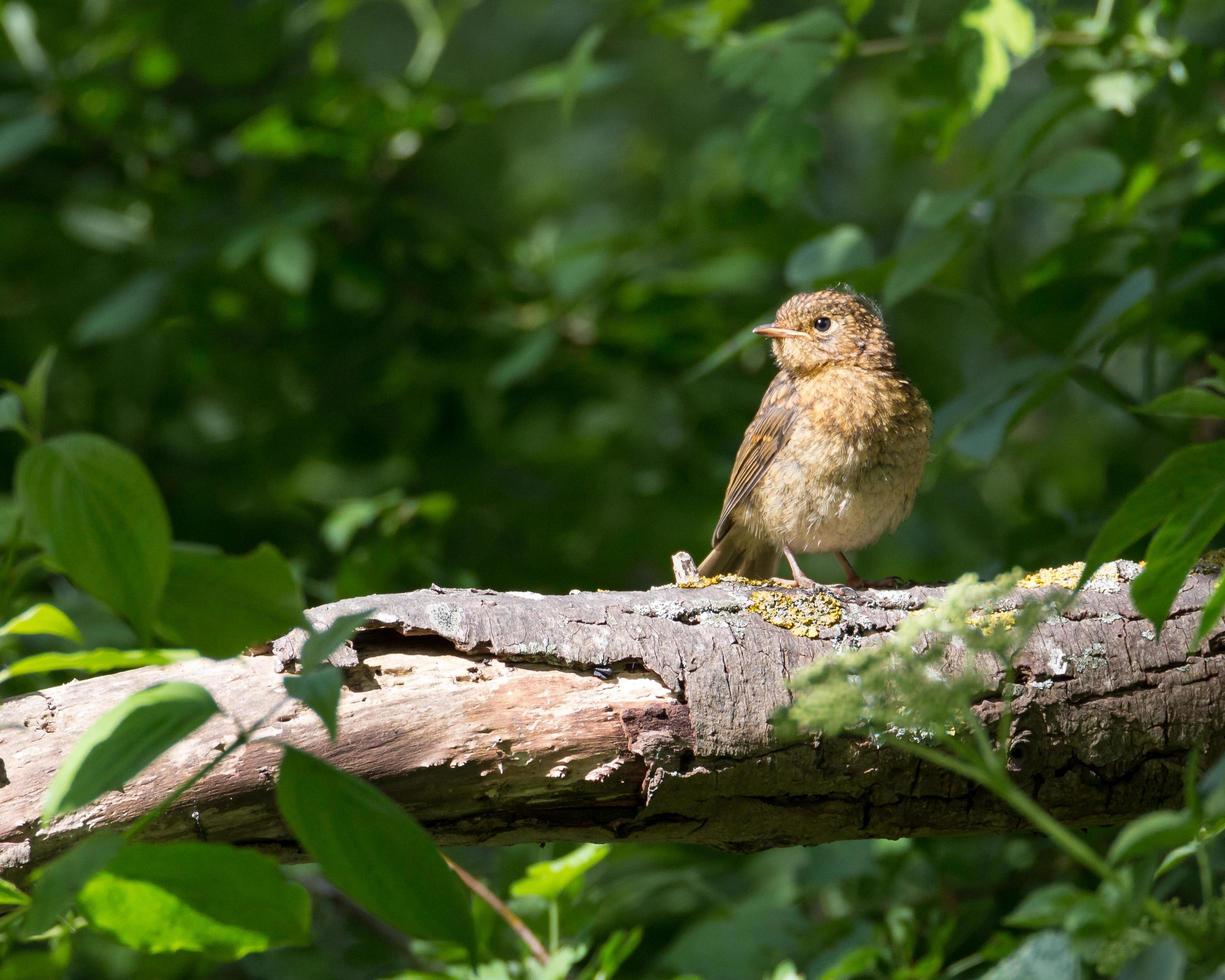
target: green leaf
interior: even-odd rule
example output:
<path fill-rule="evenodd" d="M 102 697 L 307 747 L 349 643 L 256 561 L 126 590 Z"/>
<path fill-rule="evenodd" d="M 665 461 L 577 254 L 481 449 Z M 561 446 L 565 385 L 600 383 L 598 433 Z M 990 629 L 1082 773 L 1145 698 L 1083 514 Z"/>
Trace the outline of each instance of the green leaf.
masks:
<path fill-rule="evenodd" d="M 797 106 L 805 100 L 819 83 L 833 73 L 839 61 L 837 41 L 844 27 L 840 18 L 829 9 L 816 9 L 793 17 L 764 24 L 746 35 L 730 34 L 711 62 L 712 72 L 734 88 L 745 88 L 773 103 L 784 106 Z"/>
<path fill-rule="evenodd" d="M 158 311 L 169 282 L 167 274 L 157 270 L 148 270 L 134 277 L 87 310 L 73 328 L 72 338 L 77 345 L 84 346 L 112 341 L 131 334 L 149 322 Z"/>
<path fill-rule="evenodd" d="M 1175 599 L 1188 575 L 1212 539 L 1225 523 L 1225 479 L 1215 484 L 1189 486 L 1187 496 L 1167 518 L 1154 535 L 1146 552 L 1144 570 L 1131 584 L 1131 597 L 1137 609 L 1159 629 L 1169 613 Z"/>
<path fill-rule="evenodd" d="M 1144 413 L 1163 416 L 1190 418 L 1214 418 L 1225 419 L 1225 396 L 1208 389 L 1199 387 L 1184 387 L 1161 395 L 1135 410 Z"/>
<path fill-rule="evenodd" d="M 310 902 L 305 888 L 286 879 L 276 861 L 256 852 L 222 844 L 192 843 L 130 844 L 84 886 L 78 898 L 79 908 L 92 927 L 109 934 L 124 945 L 150 954 L 195 951 L 213 958 L 232 959 L 279 946 L 304 944 L 309 940 Z"/>
<path fill-rule="evenodd" d="M 1105 562 L 1118 557 L 1131 545 L 1163 521 L 1192 495 L 1205 493 L 1205 488 L 1225 483 L 1225 443 L 1211 443 L 1186 447 L 1173 453 L 1134 490 L 1101 529 L 1089 548 L 1081 585 Z"/>
<path fill-rule="evenodd" d="M 15 431 L 25 437 L 28 431 L 23 420 L 21 399 L 15 394 L 10 392 L 0 395 L 0 431 Z"/>
<path fill-rule="evenodd" d="M 0 684 L 16 676 L 65 671 L 77 671 L 90 673 L 178 663 L 193 659 L 199 656 L 195 650 L 148 649 L 140 650 L 124 650 L 109 648 L 99 648 L 93 650 L 65 653 L 55 652 L 31 655 L 16 661 L 0 672 Z"/>
<path fill-rule="evenodd" d="M 1156 274 L 1152 267 L 1144 266 L 1130 272 L 1101 303 L 1090 318 L 1078 343 L 1078 350 L 1083 351 L 1097 344 L 1106 333 L 1106 329 L 1138 306 L 1151 295 L 1156 285 Z"/>
<path fill-rule="evenodd" d="M 1011 71 L 1010 54 L 1019 58 L 1027 57 L 1035 48 L 1035 29 L 1033 15 L 1019 0 L 984 0 L 962 13 L 961 24 L 979 35 L 980 45 L 970 66 L 974 72 L 971 100 L 971 111 L 977 115 L 985 111 L 999 91 L 1007 85 Z"/>
<path fill-rule="evenodd" d="M 124 839 L 115 833 L 100 832 L 90 835 L 48 864 L 33 873 L 32 903 L 23 916 L 21 935 L 26 938 L 40 935 L 53 927 L 70 909 L 84 884 L 114 858 L 124 846 Z"/>
<path fill-rule="evenodd" d="M 51 371 L 57 355 L 57 349 L 53 346 L 44 350 L 35 361 L 19 393 L 30 429 L 36 436 L 40 436 L 44 427 L 48 384 Z"/>
<path fill-rule="evenodd" d="M 567 887 L 608 856 L 610 844 L 582 844 L 559 859 L 529 864 L 524 877 L 511 884 L 511 894 L 516 897 L 531 895 L 541 897 L 551 901 L 557 900 Z"/>
<path fill-rule="evenodd" d="M 27 906 L 30 902 L 30 897 L 24 892 L 16 886 L 4 879 L 0 879 L 0 906 Z"/>
<path fill-rule="evenodd" d="M 1037 889 L 1026 896 L 1019 905 L 1003 920 L 1006 925 L 1018 928 L 1035 929 L 1061 926 L 1070 910 L 1084 902 L 1094 900 L 1093 894 L 1063 881 Z"/>
<path fill-rule="evenodd" d="M 48 789 L 43 805 L 43 822 L 87 804 L 109 790 L 117 789 L 181 739 L 199 727 L 219 710 L 209 691 L 197 685 L 184 682 L 166 682 L 133 694 L 96 720 L 75 744 L 61 765 Z"/>
<path fill-rule="evenodd" d="M 1029 192 L 1045 197 L 1080 197 L 1107 192 L 1115 188 L 1123 178 L 1125 169 L 1118 157 L 1106 150 L 1092 147 L 1084 147 L 1063 154 L 1031 175 L 1025 186 Z"/>
<path fill-rule="evenodd" d="M 1116 980 L 1184 980 L 1187 957 L 1181 946 L 1171 937 L 1165 936 L 1158 939 L 1146 949 L 1128 961 L 1117 975 Z"/>
<path fill-rule="evenodd" d="M 1199 828 L 1198 822 L 1186 811 L 1173 811 L 1159 810 L 1144 815 L 1128 823 L 1122 828 L 1109 849 L 1107 857 L 1111 864 L 1118 865 L 1138 857 L 1156 852 L 1167 851 L 1194 840 Z"/>
<path fill-rule="evenodd" d="M 316 258 L 313 245 L 305 235 L 291 230 L 273 236 L 266 244 L 263 253 L 263 268 L 269 279 L 286 292 L 295 295 L 302 295 L 307 291 L 313 278 Z"/>
<path fill-rule="evenodd" d="M 54 118 L 41 113 L 31 115 L 0 124 L 0 171 L 20 161 L 42 147 L 55 133 L 57 127 Z"/>
<path fill-rule="evenodd" d="M 1212 630 L 1216 627 L 1225 611 L 1225 571 L 1218 578 L 1210 595 L 1203 608 L 1200 621 L 1195 640 L 1196 645 L 1202 644 Z"/>
<path fill-rule="evenodd" d="M 1069 936 L 1061 932 L 1045 931 L 1032 936 L 1013 952 L 981 976 L 981 980 L 1031 980 L 1037 976 L 1045 980 L 1082 980 L 1083 974 L 1080 960 Z"/>
<path fill-rule="evenodd" d="M 412 937 L 455 941 L 471 951 L 475 944 L 469 897 L 427 834 L 413 818 L 374 787 L 314 757 L 286 747 L 277 788 L 278 807 L 294 835 L 332 883 L 365 910 Z"/>
<path fill-rule="evenodd" d="M 885 283 L 883 298 L 885 303 L 890 305 L 898 302 L 928 283 L 947 265 L 960 250 L 967 240 L 966 232 L 954 226 L 936 230 L 917 238 L 897 253 L 895 263 Z"/>
<path fill-rule="evenodd" d="M 218 551 L 194 546 L 177 545 L 173 547 L 170 571 L 158 618 L 158 631 L 181 645 L 194 647 L 207 656 L 218 659 L 235 656 L 248 647 L 278 637 L 301 623 L 304 601 L 292 567 L 273 546 L 264 543 L 244 556 L 227 556 Z"/>
<path fill-rule="evenodd" d="M 28 448 L 19 459 L 16 476 L 16 494 L 36 540 L 75 583 L 127 617 L 142 639 L 148 639 L 170 565 L 170 527 L 163 500 L 144 466 L 133 453 L 98 435 L 80 433 L 61 436 Z"/>
<path fill-rule="evenodd" d="M 79 630 L 69 617 L 55 606 L 47 603 L 38 603 L 18 615 L 0 626 L 0 635 L 43 635 L 60 637 L 79 644 L 84 642 Z"/>
<path fill-rule="evenodd" d="M 307 673 L 324 664 L 334 651 L 352 635 L 354 631 L 369 620 L 371 610 L 365 610 L 339 617 L 321 631 L 311 630 L 311 634 L 303 645 L 299 659 L 303 672 Z"/>
<path fill-rule="evenodd" d="M 842 224 L 806 242 L 793 251 L 787 261 L 785 275 L 788 285 L 797 290 L 810 289 L 815 285 L 835 278 L 845 272 L 870 265 L 875 261 L 875 251 L 871 241 L 863 230 L 856 225 Z"/>
<path fill-rule="evenodd" d="M 293 697 L 305 703 L 318 715 L 325 725 L 333 741 L 337 735 L 337 712 L 343 677 L 341 670 L 329 664 L 304 675 L 296 676 L 285 676 L 284 681 L 285 690 Z"/>

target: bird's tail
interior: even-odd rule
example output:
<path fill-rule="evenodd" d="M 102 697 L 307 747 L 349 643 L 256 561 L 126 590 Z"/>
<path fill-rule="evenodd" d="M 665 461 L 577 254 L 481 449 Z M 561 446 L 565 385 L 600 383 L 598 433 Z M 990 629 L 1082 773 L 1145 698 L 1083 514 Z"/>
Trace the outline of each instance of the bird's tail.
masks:
<path fill-rule="evenodd" d="M 775 574 L 781 554 L 780 550 L 770 543 L 754 536 L 734 524 L 699 566 L 699 574 L 707 577 L 722 574 L 733 574 L 754 579 L 767 579 Z"/>

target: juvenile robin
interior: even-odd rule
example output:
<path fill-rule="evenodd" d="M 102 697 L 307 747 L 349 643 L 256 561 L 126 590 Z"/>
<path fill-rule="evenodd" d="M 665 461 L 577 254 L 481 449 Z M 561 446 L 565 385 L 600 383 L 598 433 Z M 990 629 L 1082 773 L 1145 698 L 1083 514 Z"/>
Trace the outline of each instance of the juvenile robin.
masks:
<path fill-rule="evenodd" d="M 780 555 L 786 558 L 797 586 L 812 587 L 816 584 L 797 566 L 796 553 L 833 552 L 853 589 L 866 585 L 845 554 L 864 547 L 896 528 L 912 508 L 928 452 L 932 412 L 914 384 L 898 371 L 894 348 L 876 304 L 854 293 L 830 289 L 792 296 L 778 310 L 773 323 L 757 327 L 753 332 L 772 339 L 773 356 L 779 368 L 748 428 L 734 462 L 721 513 L 713 535 L 713 549 L 699 567 L 700 575 L 736 574 L 755 579 L 774 576 Z"/>

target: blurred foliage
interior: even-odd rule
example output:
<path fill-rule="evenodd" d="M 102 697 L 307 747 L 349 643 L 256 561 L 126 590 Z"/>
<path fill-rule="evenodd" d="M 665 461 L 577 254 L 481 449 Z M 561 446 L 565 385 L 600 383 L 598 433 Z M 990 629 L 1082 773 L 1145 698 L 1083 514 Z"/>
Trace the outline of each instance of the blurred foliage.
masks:
<path fill-rule="evenodd" d="M 0 395 L 0 468 L 10 473 L 29 439 L 11 498 L 0 501 L 0 636 L 10 690 L 29 689 L 53 670 L 106 670 L 191 656 L 180 649 L 145 649 L 152 635 L 220 657 L 289 622 L 302 601 L 284 553 L 311 601 L 446 582 L 506 588 L 637 587 L 664 580 L 670 551 L 704 549 L 736 445 L 768 379 L 767 350 L 747 332 L 791 291 L 844 280 L 883 299 L 904 365 L 936 409 L 937 443 L 914 517 L 863 557 L 865 574 L 937 578 L 1108 557 L 1154 531 L 1143 608 L 1159 621 L 1170 583 L 1220 527 L 1221 283 L 1225 265 L 1225 9 L 1217 0 L 872 0 L 754 5 L 748 0 L 480 3 L 475 0 L 1 0 L 0 34 L 0 377 L 26 379 Z M 1210 884 L 1221 857 L 1207 843 L 1165 877 L 1156 926 L 1045 838 L 859 843 L 737 857 L 678 847 L 456 852 L 554 946 L 552 968 L 539 967 L 485 905 L 474 905 L 481 976 L 924 977 L 1082 976 L 1082 961 L 1140 976 L 1203 975 L 1213 966 L 1182 951 L 1213 949 L 1225 920 Z M 462 974 L 462 955 L 388 932 L 307 867 L 293 884 L 268 874 L 267 895 L 311 895 L 313 946 L 254 952 L 237 962 L 157 946 L 183 937 L 108 933 L 70 918 L 49 941 L 9 943 L 0 976 L 386 976 L 424 964 Z M 92 838 L 33 895 L 0 887 L 0 905 L 61 918 L 77 889 L 95 924 L 106 921 L 110 839 Z M 53 509 L 40 490 L 86 456 L 117 497 L 81 492 L 92 513 Z M 81 543 L 113 517 L 115 501 L 139 501 L 145 518 L 120 532 L 138 545 L 117 570 Z M 218 636 L 191 615 L 196 596 L 251 596 L 251 608 Z M 265 948 L 305 928 L 286 914 L 259 942 L 233 927 L 210 939 L 230 950 Z M 317 664 L 294 696 L 334 715 L 335 678 Z M 138 740 L 131 705 L 113 720 Z M 218 546 L 236 557 L 170 543 L 175 538 Z M 130 756 L 94 780 L 130 776 Z M 1171 947 L 1167 937 L 1195 933 L 1205 942 Z"/>

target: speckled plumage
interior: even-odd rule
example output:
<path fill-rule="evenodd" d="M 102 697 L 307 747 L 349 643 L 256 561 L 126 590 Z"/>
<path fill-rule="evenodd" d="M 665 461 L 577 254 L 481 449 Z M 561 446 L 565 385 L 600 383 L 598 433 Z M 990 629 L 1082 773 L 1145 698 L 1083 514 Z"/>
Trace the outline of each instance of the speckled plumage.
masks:
<path fill-rule="evenodd" d="M 897 370 L 893 347 L 876 306 L 856 294 L 826 290 L 793 296 L 779 310 L 773 323 L 757 331 L 773 338 L 773 350 L 780 369 L 765 394 L 736 457 L 711 553 L 701 565 L 701 574 L 733 573 L 755 577 L 773 576 L 779 557 L 787 552 L 834 552 L 843 561 L 853 582 L 858 578 L 841 552 L 863 548 L 898 526 L 911 510 L 927 456 L 932 413 L 916 387 Z"/>

